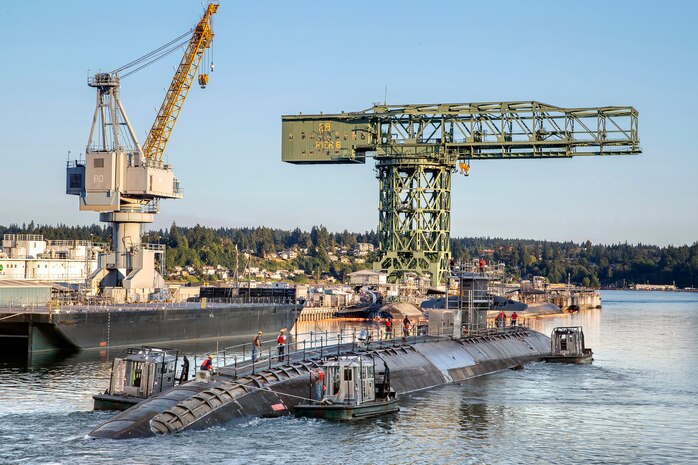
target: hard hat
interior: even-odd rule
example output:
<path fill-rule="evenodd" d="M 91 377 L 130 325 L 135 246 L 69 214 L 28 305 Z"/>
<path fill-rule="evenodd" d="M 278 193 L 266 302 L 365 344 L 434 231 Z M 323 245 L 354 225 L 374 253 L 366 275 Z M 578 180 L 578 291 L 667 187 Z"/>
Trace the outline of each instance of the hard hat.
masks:
<path fill-rule="evenodd" d="M 282 332 L 286 332 L 286 330 L 287 329 L 283 328 L 279 331 Z"/>
<path fill-rule="evenodd" d="M 211 359 L 215 358 L 214 357 L 214 355 L 213 354 L 209 354 L 208 358 Z"/>
<path fill-rule="evenodd" d="M 262 330 L 258 331 L 258 335 L 262 335 L 264 333 L 261 331 Z"/>

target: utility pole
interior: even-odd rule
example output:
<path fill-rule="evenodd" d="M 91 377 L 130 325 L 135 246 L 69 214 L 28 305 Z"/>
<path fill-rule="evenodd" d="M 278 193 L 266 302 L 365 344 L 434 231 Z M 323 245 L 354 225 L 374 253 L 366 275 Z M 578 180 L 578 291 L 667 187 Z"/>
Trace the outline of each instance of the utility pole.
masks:
<path fill-rule="evenodd" d="M 248 303 L 251 299 L 251 252 L 249 249 L 247 252 L 248 260 L 247 264 L 248 278 Z"/>
<path fill-rule="evenodd" d="M 239 285 L 239 262 L 238 257 L 239 253 L 237 244 L 235 244 L 235 256 L 234 277 L 234 282 L 235 282 L 238 293 L 240 288 Z"/>

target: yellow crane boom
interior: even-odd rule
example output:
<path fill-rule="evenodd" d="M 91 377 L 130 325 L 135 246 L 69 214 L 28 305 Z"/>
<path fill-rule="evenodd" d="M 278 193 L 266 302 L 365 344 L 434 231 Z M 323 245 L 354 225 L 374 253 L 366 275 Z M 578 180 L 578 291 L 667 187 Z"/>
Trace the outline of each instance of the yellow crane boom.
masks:
<path fill-rule="evenodd" d="M 145 157 L 154 160 L 161 160 L 168 141 L 189 90 L 192 84 L 202 57 L 206 49 L 210 47 L 214 35 L 211 21 L 219 6 L 217 3 L 209 3 L 201 19 L 198 23 L 187 46 L 186 50 L 172 80 L 152 127 L 148 134 L 142 150 Z M 203 88 L 208 79 L 208 75 L 202 75 L 199 80 Z"/>

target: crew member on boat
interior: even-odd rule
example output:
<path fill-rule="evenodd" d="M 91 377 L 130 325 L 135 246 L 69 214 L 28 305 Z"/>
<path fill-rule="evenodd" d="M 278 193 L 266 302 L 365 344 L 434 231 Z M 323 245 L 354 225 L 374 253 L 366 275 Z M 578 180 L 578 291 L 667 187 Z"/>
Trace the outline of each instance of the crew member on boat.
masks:
<path fill-rule="evenodd" d="M 207 358 L 203 361 L 200 367 L 201 372 L 202 371 L 213 371 L 213 358 L 214 358 L 213 354 L 209 354 Z"/>
<path fill-rule="evenodd" d="M 500 312 L 495 319 L 495 326 L 498 328 L 505 328 L 506 322 L 506 315 L 504 311 L 500 311 Z"/>
<path fill-rule="evenodd" d="M 256 359 L 257 353 L 258 352 L 262 353 L 261 352 L 262 348 L 261 339 L 263 332 L 260 330 L 254 338 L 253 337 L 252 344 L 252 362 L 254 363 Z"/>
<path fill-rule="evenodd" d="M 285 347 L 287 339 L 286 338 L 286 333 L 285 335 L 286 329 L 282 328 L 277 338 L 278 354 L 278 361 L 282 361 L 284 357 Z"/>
<path fill-rule="evenodd" d="M 405 318 L 403 320 L 403 333 L 405 337 L 408 337 L 409 335 L 411 324 L 411 323 L 408 317 L 406 315 Z"/>
<path fill-rule="evenodd" d="M 311 372 L 311 382 L 313 387 L 314 399 L 319 401 L 323 399 L 324 381 L 325 375 L 324 371 L 320 368 L 314 368 Z"/>

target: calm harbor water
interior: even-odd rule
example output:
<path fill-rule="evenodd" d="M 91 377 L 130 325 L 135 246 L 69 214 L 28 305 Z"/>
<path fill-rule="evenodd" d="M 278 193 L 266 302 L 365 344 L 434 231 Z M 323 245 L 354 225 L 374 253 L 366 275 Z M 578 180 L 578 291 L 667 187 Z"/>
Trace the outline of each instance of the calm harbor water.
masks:
<path fill-rule="evenodd" d="M 592 366 L 566 366 L 540 363 L 527 366 L 525 370 L 503 372 L 402 397 L 400 414 L 355 424 L 338 424 L 291 417 L 253 420 L 245 424 L 159 438 L 119 441 L 94 441 L 83 438 L 87 432 L 114 414 L 107 412 L 93 412 L 91 395 L 104 389 L 108 383 L 108 357 L 93 353 L 33 359 L 29 366 L 0 361 L 0 464 L 160 464 L 373 463 L 448 464 L 473 463 L 698 464 L 698 293 L 604 292 L 602 310 L 586 311 L 570 317 L 536 320 L 535 329 L 548 333 L 556 325 L 582 325 L 596 358 Z"/>

